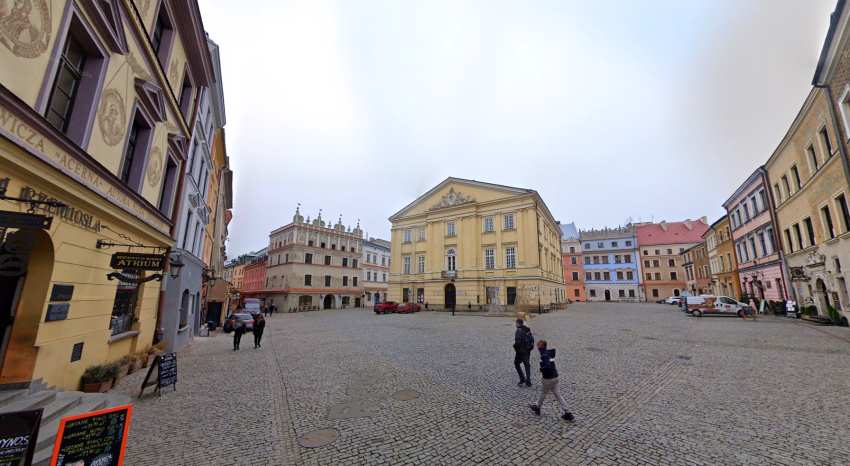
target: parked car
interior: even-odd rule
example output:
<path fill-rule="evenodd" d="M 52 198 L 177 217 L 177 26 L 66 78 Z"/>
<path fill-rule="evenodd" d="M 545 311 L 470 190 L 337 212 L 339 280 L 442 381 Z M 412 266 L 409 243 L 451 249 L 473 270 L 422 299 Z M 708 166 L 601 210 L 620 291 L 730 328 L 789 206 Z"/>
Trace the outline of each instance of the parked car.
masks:
<path fill-rule="evenodd" d="M 385 314 L 389 312 L 397 312 L 398 308 L 398 303 L 390 301 L 380 302 L 375 304 L 373 308 L 376 314 Z"/>
<path fill-rule="evenodd" d="M 754 311 L 750 306 L 725 296 L 701 296 L 699 297 L 689 297 L 687 301 L 688 305 L 687 312 L 691 314 L 695 317 L 699 317 L 703 315 L 725 315 L 742 316 L 745 310 Z"/>
<path fill-rule="evenodd" d="M 233 331 L 233 325 L 234 321 L 237 317 L 241 318 L 244 322 L 246 326 L 246 331 L 251 331 L 253 328 L 254 318 L 251 314 L 247 313 L 234 313 L 224 321 L 223 329 L 225 333 L 229 333 Z"/>
<path fill-rule="evenodd" d="M 663 298 L 656 301 L 657 304 L 667 304 L 667 298 Z"/>
<path fill-rule="evenodd" d="M 674 297 L 670 297 L 666 299 L 666 303 L 669 304 L 673 305 L 677 305 L 681 304 L 682 298 L 681 296 L 678 296 Z"/>
<path fill-rule="evenodd" d="M 410 302 L 399 304 L 397 308 L 397 312 L 402 313 L 407 313 L 418 312 L 421 310 L 421 306 Z"/>

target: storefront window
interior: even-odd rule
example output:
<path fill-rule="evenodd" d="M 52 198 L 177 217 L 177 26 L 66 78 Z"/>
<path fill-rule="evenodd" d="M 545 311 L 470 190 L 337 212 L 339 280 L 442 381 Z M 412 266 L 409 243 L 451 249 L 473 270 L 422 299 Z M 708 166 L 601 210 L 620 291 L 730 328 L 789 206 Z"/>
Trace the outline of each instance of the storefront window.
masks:
<path fill-rule="evenodd" d="M 299 299 L 299 306 L 308 306 L 312 305 L 312 296 L 300 296 Z"/>
<path fill-rule="evenodd" d="M 133 321 L 139 288 L 139 284 L 122 281 L 120 281 L 116 293 L 113 305 L 112 316 L 110 325 L 111 335 L 114 335 L 130 331 Z M 138 271 L 126 270 L 122 274 L 137 281 L 140 277 Z"/>

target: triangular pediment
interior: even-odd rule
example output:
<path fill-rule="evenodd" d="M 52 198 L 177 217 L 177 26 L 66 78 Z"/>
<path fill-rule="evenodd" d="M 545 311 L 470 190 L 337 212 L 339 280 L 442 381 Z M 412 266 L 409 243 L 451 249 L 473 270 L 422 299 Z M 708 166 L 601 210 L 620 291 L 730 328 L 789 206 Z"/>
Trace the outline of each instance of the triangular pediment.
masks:
<path fill-rule="evenodd" d="M 169 146 L 175 154 L 182 160 L 186 160 L 187 154 L 187 142 L 186 138 L 179 134 L 169 133 L 168 136 L 168 142 Z"/>
<path fill-rule="evenodd" d="M 91 23 L 98 32 L 112 52 L 122 55 L 128 53 L 128 47 L 119 9 L 118 0 L 90 0 L 80 2 L 85 9 L 91 19 Z"/>
<path fill-rule="evenodd" d="M 471 204 L 486 202 L 530 194 L 532 190 L 450 177 L 418 198 L 400 211 L 390 217 L 390 221 L 405 217 L 440 211 Z"/>
<path fill-rule="evenodd" d="M 141 104 L 154 120 L 158 122 L 162 122 L 166 121 L 165 99 L 162 89 L 151 83 L 140 78 L 135 78 L 135 85 Z"/>

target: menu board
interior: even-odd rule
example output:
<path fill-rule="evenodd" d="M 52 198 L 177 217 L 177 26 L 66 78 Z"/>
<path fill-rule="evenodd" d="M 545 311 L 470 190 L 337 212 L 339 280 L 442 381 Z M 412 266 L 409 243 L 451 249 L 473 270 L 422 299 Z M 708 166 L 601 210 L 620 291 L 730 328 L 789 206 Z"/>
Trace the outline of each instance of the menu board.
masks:
<path fill-rule="evenodd" d="M 131 414 L 132 405 L 127 405 L 64 418 L 61 421 L 50 465 L 63 466 L 75 466 L 79 465 L 92 466 L 118 466 L 122 465 Z"/>
<path fill-rule="evenodd" d="M 171 385 L 176 391 L 177 375 L 177 357 L 176 353 L 164 353 L 156 357 L 151 365 L 147 374 L 143 382 L 138 396 L 141 397 L 146 387 L 155 386 L 155 390 L 161 397 L 162 393 L 162 388 Z M 156 369 L 156 379 L 150 379 L 154 373 Z"/>
<path fill-rule="evenodd" d="M 31 464 L 38 435 L 43 408 L 34 410 L 11 412 L 0 414 L 0 465 L 18 466 L 22 464 L 27 465 Z"/>

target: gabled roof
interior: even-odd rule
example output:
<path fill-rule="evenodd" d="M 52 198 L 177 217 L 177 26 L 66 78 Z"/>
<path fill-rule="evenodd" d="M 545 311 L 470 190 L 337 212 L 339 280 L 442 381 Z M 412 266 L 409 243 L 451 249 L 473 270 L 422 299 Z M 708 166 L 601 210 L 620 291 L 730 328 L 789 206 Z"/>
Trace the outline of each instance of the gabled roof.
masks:
<path fill-rule="evenodd" d="M 830 23 L 826 37 L 821 52 L 812 82 L 813 86 L 823 85 L 827 84 L 832 73 L 841 56 L 841 51 L 846 44 L 847 30 L 847 16 L 844 9 L 845 4 L 845 0 L 838 0 L 834 11 L 830 17 Z"/>
<path fill-rule="evenodd" d="M 559 224 L 562 234 L 561 239 L 563 240 L 574 239 L 578 240 L 580 236 L 576 226 L 574 222 L 572 222 L 567 224 L 563 223 Z"/>
<path fill-rule="evenodd" d="M 534 191 L 530 189 L 518 188 L 466 179 L 449 177 L 427 192 L 417 198 L 412 202 L 394 214 L 389 218 L 390 222 L 398 218 L 418 204 L 418 203 L 443 189 L 447 186 L 452 183 L 464 184 L 498 190 L 518 195 L 533 193 Z"/>
<path fill-rule="evenodd" d="M 675 222 L 666 222 L 637 226 L 636 230 L 638 246 L 647 246 L 673 244 L 700 243 L 703 241 L 702 235 L 709 229 L 708 225 L 700 220 L 695 221 Z M 686 227 L 689 222 L 692 228 Z"/>

